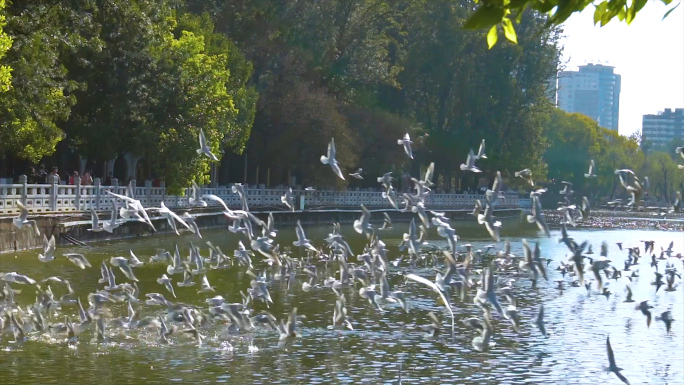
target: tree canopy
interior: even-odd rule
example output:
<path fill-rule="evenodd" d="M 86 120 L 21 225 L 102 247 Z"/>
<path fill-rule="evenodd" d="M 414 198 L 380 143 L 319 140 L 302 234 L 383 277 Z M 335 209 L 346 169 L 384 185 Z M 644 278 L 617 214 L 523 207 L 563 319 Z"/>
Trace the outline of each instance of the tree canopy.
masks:
<path fill-rule="evenodd" d="M 440 191 L 464 190 L 479 187 L 481 175 L 491 180 L 498 170 L 511 181 L 514 172 L 529 167 L 539 180 L 574 182 L 582 190 L 589 158 L 597 162 L 599 181 L 587 195 L 613 195 L 617 190 L 613 169 L 627 167 L 664 174 L 656 183 L 664 194 L 676 181 L 669 164 L 658 168 L 661 158 L 646 156 L 636 142 L 599 127 L 585 116 L 565 114 L 554 107 L 553 96 L 560 55 L 559 36 L 555 19 L 534 7 L 515 14 L 517 44 L 503 42 L 490 49 L 481 43 L 488 31 L 468 29 L 473 18 L 482 13 L 482 3 L 448 0 L 272 0 L 246 1 L 77 0 L 68 2 L 42 0 L 9 3 L 4 11 L 6 36 L 0 33 L 0 48 L 7 48 L 0 64 L 13 71 L 0 96 L 0 155 L 36 162 L 55 151 L 57 143 L 92 161 L 102 162 L 130 153 L 143 158 L 148 170 L 144 177 L 160 177 L 173 192 L 189 185 L 191 180 L 209 182 L 210 161 L 196 153 L 198 133 L 203 130 L 214 153 L 228 165 L 239 163 L 241 179 L 251 183 L 267 172 L 271 184 L 288 183 L 293 175 L 299 184 L 345 188 L 379 186 L 373 177 L 342 181 L 320 165 L 319 159 L 333 137 L 344 174 L 360 168 L 375 176 L 391 170 L 400 181 L 408 173 L 416 176 L 431 162 L 435 162 L 435 180 Z M 483 172 L 480 176 L 459 170 L 470 149 L 476 150 L 484 138 L 488 157 L 477 162 Z M 407 133 L 412 137 L 415 161 L 409 161 L 396 141 Z"/>
<path fill-rule="evenodd" d="M 634 20 L 638 12 L 647 4 L 647 0 L 575 0 L 571 1 L 555 0 L 474 0 L 478 7 L 470 16 L 464 25 L 467 29 L 488 29 L 487 42 L 490 48 L 495 45 L 498 39 L 499 30 L 502 30 L 506 38 L 513 42 L 517 42 L 517 35 L 514 22 L 520 24 L 522 15 L 527 11 L 531 9 L 548 16 L 547 21 L 547 26 L 559 26 L 569 18 L 572 14 L 581 12 L 590 5 L 594 7 L 594 23 L 604 26 L 616 18 L 620 21 L 629 24 Z M 681 4 L 680 0 L 665 12 L 663 19 Z M 666 5 L 671 5 L 674 0 L 659 0 Z"/>

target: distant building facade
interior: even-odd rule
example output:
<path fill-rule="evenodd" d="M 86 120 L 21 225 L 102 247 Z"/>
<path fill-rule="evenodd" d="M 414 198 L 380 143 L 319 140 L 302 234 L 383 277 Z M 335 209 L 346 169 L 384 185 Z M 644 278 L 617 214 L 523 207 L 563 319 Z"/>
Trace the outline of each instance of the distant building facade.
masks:
<path fill-rule="evenodd" d="M 643 115 L 642 130 L 642 140 L 650 142 L 654 148 L 661 148 L 665 146 L 674 139 L 684 139 L 684 108 L 678 108 L 673 110 L 668 108 L 656 114 Z"/>
<path fill-rule="evenodd" d="M 579 66 L 579 71 L 561 71 L 558 76 L 557 106 L 567 112 L 572 113 L 580 113 L 588 116 L 594 120 L 601 126 L 613 130 L 618 130 L 619 108 L 619 99 L 621 88 L 621 76 L 614 73 L 614 67 L 600 64 L 590 64 Z"/>

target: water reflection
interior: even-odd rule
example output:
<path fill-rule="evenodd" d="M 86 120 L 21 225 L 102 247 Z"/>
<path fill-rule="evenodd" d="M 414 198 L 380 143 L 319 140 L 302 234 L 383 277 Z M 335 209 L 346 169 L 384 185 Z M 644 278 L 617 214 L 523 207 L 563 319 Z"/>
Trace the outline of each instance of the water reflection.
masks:
<path fill-rule="evenodd" d="M 452 297 L 456 320 L 456 337 L 451 341 L 449 315 L 430 289 L 405 282 L 406 262 L 388 278 L 393 289 L 406 291 L 410 303 L 408 315 L 396 304 L 383 303 L 384 312 L 378 312 L 355 290 L 344 290 L 354 330 L 330 330 L 336 295 L 327 288 L 304 293 L 300 286 L 308 277 L 299 271 L 293 281 L 273 281 L 268 286 L 274 302 L 268 310 L 283 319 L 295 305 L 303 318 L 298 325 L 302 337 L 278 348 L 278 333 L 261 328 L 252 334 L 232 335 L 219 324 L 204 332 L 208 338 L 200 348 L 188 337 L 172 336 L 173 345 L 158 345 L 156 335 L 139 331 L 114 332 L 108 344 L 91 344 L 85 336 L 74 349 L 61 340 L 33 339 L 17 346 L 6 332 L 0 339 L 0 378 L 3 383 L 59 383 L 90 384 L 111 378 L 118 383 L 184 382 L 189 383 L 397 383 L 401 372 L 403 383 L 511 384 L 516 383 L 620 383 L 617 378 L 601 371 L 606 362 L 605 337 L 609 333 L 618 364 L 624 368 L 623 374 L 633 383 L 676 383 L 684 378 L 684 301 L 682 290 L 655 293 L 648 257 L 640 262 L 641 277 L 630 284 L 636 301 L 650 300 L 654 316 L 670 308 L 676 321 L 668 335 L 662 322 L 653 321 L 649 329 L 642 314 L 634 309 L 634 303 L 624 303 L 626 278 L 606 284 L 613 295 L 588 294 L 586 289 L 568 286 L 559 291 L 553 281 L 562 277 L 555 268 L 566 256 L 565 246 L 557 243 L 557 233 L 551 239 L 539 238 L 543 257 L 553 259 L 549 267 L 549 282 L 542 281 L 534 290 L 526 277 L 514 281 L 522 330 L 515 334 L 508 321 L 496 317 L 493 323 L 494 333 L 489 351 L 483 353 L 472 350 L 471 341 L 476 334 L 459 321 L 481 313 L 472 303 L 472 292 L 463 303 Z M 176 241 L 185 255 L 191 241 L 199 246 L 210 240 L 227 253 L 236 247 L 238 238 L 221 230 L 205 231 L 203 241 L 187 237 L 158 237 L 90 246 L 85 253 L 94 266 L 114 255 L 127 255 L 129 247 L 140 257 L 153 255 L 160 249 L 172 250 Z M 24 273 L 38 280 L 54 275 L 69 279 L 81 298 L 98 288 L 96 268 L 82 271 L 63 259 L 47 265 L 38 262 L 36 251 L 0 256 L 0 270 Z M 657 247 L 675 240 L 675 250 L 684 249 L 684 239 L 679 232 L 611 231 L 574 231 L 571 235 L 577 240 L 589 240 L 596 250 L 604 239 L 610 246 L 610 257 L 616 266 L 622 266 L 627 253 L 618 251 L 616 241 L 636 246 L 640 239 L 654 239 Z M 229 302 L 241 302 L 240 290 L 246 290 L 251 278 L 242 268 L 209 271 L 208 279 Z M 136 269 L 141 294 L 165 291 L 155 280 L 163 273 L 164 265 L 146 265 Z M 434 311 L 442 321 L 445 338 L 429 339 L 421 327 L 429 323 L 427 314 Z M 396 248 L 406 225 L 395 223 L 395 229 L 383 235 L 392 260 L 400 255 Z M 490 243 L 482 231 L 463 227 L 461 243 L 470 242 L 478 249 Z M 176 289 L 179 302 L 204 306 L 205 295 L 196 295 L 197 287 Z M 534 324 L 540 302 L 545 306 L 545 320 L 549 338 L 543 338 Z M 522 234 L 505 234 L 513 243 L 512 253 L 521 256 L 520 237 L 533 238 L 535 233 L 525 228 Z M 365 240 L 345 226 L 342 231 L 354 250 L 360 252 Z M 306 228 L 307 236 L 317 244 L 330 230 L 328 226 Z M 319 279 L 337 275 L 337 264 L 319 265 Z M 281 229 L 277 242 L 288 245 L 295 239 L 292 229 Z M 431 279 L 435 276 L 430 266 L 419 266 L 413 272 Z M 16 295 L 24 306 L 34 300 L 32 290 Z M 115 316 L 125 314 L 125 305 L 112 306 Z M 265 303 L 256 302 L 255 311 L 266 310 Z M 143 317 L 160 310 L 142 308 Z M 434 242 L 444 246 L 443 240 L 431 233 Z M 65 290 L 53 284 L 57 297 Z M 56 254 L 80 250 L 61 248 Z"/>

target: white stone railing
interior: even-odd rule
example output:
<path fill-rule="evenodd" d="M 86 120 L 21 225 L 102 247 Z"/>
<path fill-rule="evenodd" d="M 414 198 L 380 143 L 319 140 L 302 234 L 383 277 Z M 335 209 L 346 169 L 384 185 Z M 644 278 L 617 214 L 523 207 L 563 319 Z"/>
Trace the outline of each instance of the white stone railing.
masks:
<path fill-rule="evenodd" d="M 125 196 L 127 188 L 123 186 L 102 186 L 99 178 L 94 179 L 94 185 L 27 184 L 25 176 L 21 176 L 19 184 L 0 184 L 0 214 L 15 214 L 19 212 L 17 202 L 22 202 L 31 213 L 70 212 L 86 212 L 92 210 L 112 210 L 115 198 L 105 192 L 109 191 Z M 301 197 L 304 197 L 306 208 L 356 207 L 361 204 L 376 208 L 391 208 L 389 202 L 383 197 L 381 192 L 364 190 L 334 191 L 317 191 L 293 190 L 296 207 L 300 209 Z M 144 187 L 136 186 L 133 180 L 135 198 L 141 201 L 144 207 L 159 207 L 162 200 L 168 208 L 178 208 L 191 207 L 188 201 L 190 190 L 185 190 L 185 196 L 166 195 L 165 187 L 152 187 L 152 181 L 146 181 Z M 269 188 L 244 185 L 249 208 L 287 209 L 280 199 L 288 189 L 283 186 Z M 428 195 L 425 204 L 429 209 L 452 209 L 473 207 L 477 199 L 483 199 L 483 195 L 469 194 L 433 194 Z M 230 208 L 240 208 L 239 196 L 231 191 L 231 187 L 202 187 L 202 194 L 213 194 L 221 197 Z M 505 194 L 505 199 L 501 199 L 497 206 L 501 208 L 518 208 L 518 194 Z M 217 205 L 209 200 L 208 205 Z"/>

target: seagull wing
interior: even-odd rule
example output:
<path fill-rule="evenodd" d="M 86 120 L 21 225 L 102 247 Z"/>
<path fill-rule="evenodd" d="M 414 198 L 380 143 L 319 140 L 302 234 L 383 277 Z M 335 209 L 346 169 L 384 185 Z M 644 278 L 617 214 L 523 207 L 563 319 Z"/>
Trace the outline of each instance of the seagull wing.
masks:
<path fill-rule="evenodd" d="M 94 209 L 91 209 L 91 213 L 92 229 L 97 229 L 100 227 L 99 223 L 99 219 Z"/>
<path fill-rule="evenodd" d="M 201 130 L 200 128 L 199 136 L 199 140 L 200 148 L 198 149 L 198 153 L 201 153 L 206 147 L 206 138 L 202 128 Z"/>
<path fill-rule="evenodd" d="M 336 153 L 336 149 L 335 145 L 334 138 L 332 138 L 328 146 L 328 157 L 331 159 L 335 159 Z"/>
<path fill-rule="evenodd" d="M 424 278 L 414 274 L 407 274 L 405 277 L 407 278 L 423 284 L 427 286 L 439 294 L 446 307 L 449 311 L 453 318 L 453 312 L 449 302 L 443 293 L 436 284 Z"/>
<path fill-rule="evenodd" d="M 223 199 L 213 194 L 205 194 L 200 198 L 207 199 L 217 202 L 222 205 L 225 210 L 223 211 L 230 211 Z"/>
<path fill-rule="evenodd" d="M 607 337 L 606 343 L 607 349 L 607 353 L 609 362 L 609 366 L 611 370 L 617 367 L 615 362 L 614 355 L 610 342 L 609 337 Z"/>
<path fill-rule="evenodd" d="M 28 212 L 27 208 L 25 207 L 21 201 L 17 201 L 16 203 L 18 208 L 20 209 L 20 214 L 19 219 L 23 222 L 27 220 Z"/>

